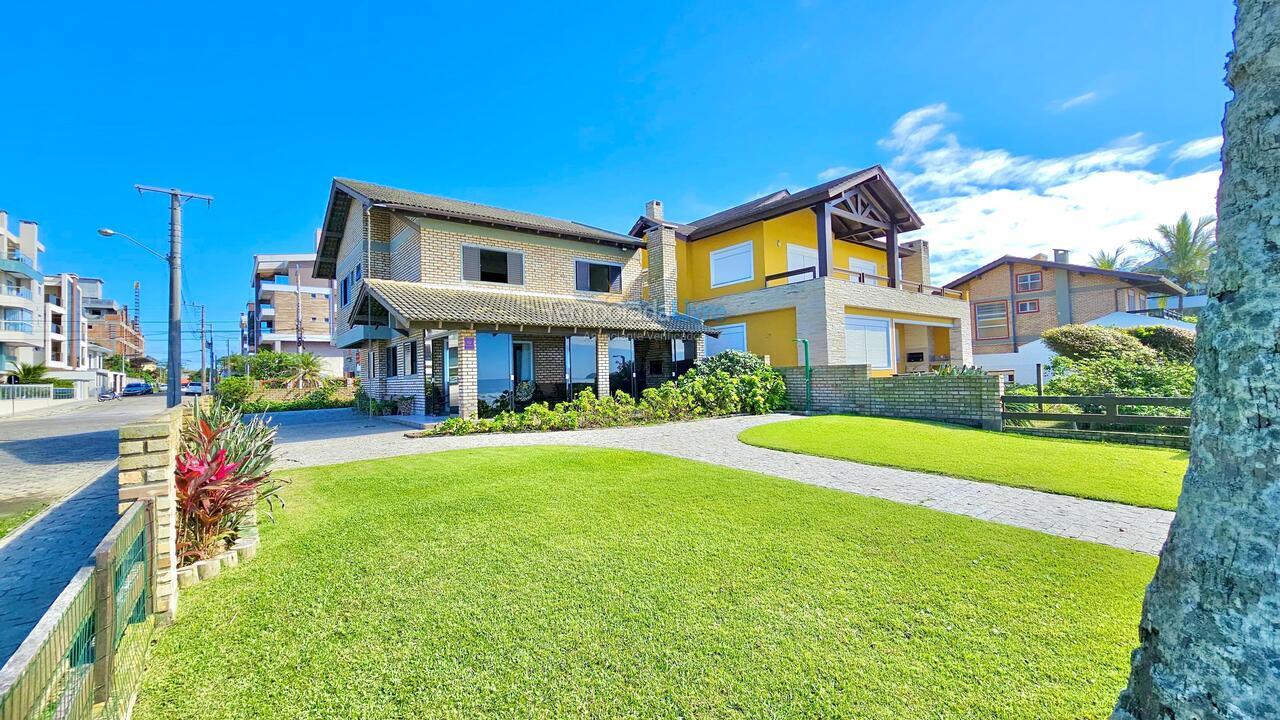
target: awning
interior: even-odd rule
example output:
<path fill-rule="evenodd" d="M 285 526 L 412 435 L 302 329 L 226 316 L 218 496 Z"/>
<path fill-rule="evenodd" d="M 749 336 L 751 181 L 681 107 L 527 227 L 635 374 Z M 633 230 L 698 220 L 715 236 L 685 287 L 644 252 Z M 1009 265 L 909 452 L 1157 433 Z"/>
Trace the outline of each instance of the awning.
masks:
<path fill-rule="evenodd" d="M 650 304 L 637 302 L 610 302 L 518 292 L 502 292 L 379 279 L 364 279 L 353 307 L 362 307 L 366 300 L 371 300 L 386 309 L 391 321 L 406 330 L 412 327 L 463 329 L 492 327 L 503 330 L 545 328 L 549 330 L 585 330 L 679 337 L 692 337 L 702 334 L 719 335 L 718 330 L 687 314 L 660 314 Z M 366 314 L 351 318 L 353 324 L 368 323 Z"/>

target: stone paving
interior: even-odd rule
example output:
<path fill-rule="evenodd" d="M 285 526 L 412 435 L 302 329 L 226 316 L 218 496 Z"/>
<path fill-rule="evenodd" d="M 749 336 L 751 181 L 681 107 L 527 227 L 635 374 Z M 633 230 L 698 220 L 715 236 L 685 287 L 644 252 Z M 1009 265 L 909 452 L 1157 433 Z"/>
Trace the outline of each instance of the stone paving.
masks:
<path fill-rule="evenodd" d="M 524 445 L 579 445 L 647 451 L 753 471 L 812 484 L 968 516 L 1052 534 L 1158 555 L 1174 513 L 928 474 L 784 452 L 750 446 L 737 441 L 737 433 L 751 426 L 795 419 L 787 415 L 724 418 L 654 426 L 548 433 L 502 434 L 414 439 L 404 437 L 404 430 L 382 421 L 335 410 L 313 414 L 277 417 L 281 465 L 297 467 L 466 448 Z"/>
<path fill-rule="evenodd" d="M 0 421 L 0 513 L 39 504 L 56 503 L 54 507 L 24 528 L 0 539 L 0 664 L 10 656 L 78 569 L 91 562 L 91 552 L 117 519 L 117 481 L 115 467 L 119 426 L 159 413 L 164 407 L 164 399 L 152 396 L 101 404 L 88 404 L 70 408 L 56 408 Z"/>

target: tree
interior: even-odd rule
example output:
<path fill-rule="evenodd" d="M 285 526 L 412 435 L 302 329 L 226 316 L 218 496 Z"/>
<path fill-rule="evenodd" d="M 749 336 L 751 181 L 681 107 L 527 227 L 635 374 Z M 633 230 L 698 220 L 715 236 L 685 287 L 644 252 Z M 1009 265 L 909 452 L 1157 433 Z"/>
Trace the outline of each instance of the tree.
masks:
<path fill-rule="evenodd" d="M 1275 90 L 1280 87 L 1280 0 L 1238 0 L 1233 52 L 1228 62 L 1227 83 L 1235 94 L 1225 109 L 1223 167 L 1218 198 L 1219 242 L 1208 277 L 1208 301 L 1199 323 L 1189 465 L 1178 507 L 1152 583 L 1148 586 L 1128 687 L 1121 696 L 1113 716 L 1116 720 L 1169 720 L 1276 717 L 1280 694 L 1280 586 L 1275 573 L 1280 564 L 1280 399 L 1280 285 L 1274 278 L 1280 271 L 1280 123 Z"/>
<path fill-rule="evenodd" d="M 321 380 L 322 366 L 317 356 L 312 353 L 302 353 L 292 356 L 291 363 L 293 372 L 288 384 L 299 388 L 319 385 Z"/>
<path fill-rule="evenodd" d="M 1159 238 L 1144 238 L 1133 241 L 1154 254 L 1153 260 L 1162 265 L 1164 272 L 1185 289 L 1204 283 L 1210 260 L 1216 247 L 1214 227 L 1216 220 L 1213 215 L 1201 217 L 1193 227 L 1188 214 L 1184 213 L 1173 226 L 1163 224 L 1155 228 Z M 1181 311 L 1184 299 L 1179 295 L 1178 302 Z"/>
<path fill-rule="evenodd" d="M 1093 267 L 1106 270 L 1127 270 L 1132 264 L 1131 259 L 1124 256 L 1126 253 L 1125 247 L 1121 246 L 1112 251 L 1100 250 L 1096 253 L 1090 255 L 1089 262 Z"/>
<path fill-rule="evenodd" d="M 18 384 L 47 384 L 48 380 L 46 380 L 48 369 L 46 365 L 42 363 L 32 364 L 18 363 L 16 372 L 12 373 L 17 377 Z"/>

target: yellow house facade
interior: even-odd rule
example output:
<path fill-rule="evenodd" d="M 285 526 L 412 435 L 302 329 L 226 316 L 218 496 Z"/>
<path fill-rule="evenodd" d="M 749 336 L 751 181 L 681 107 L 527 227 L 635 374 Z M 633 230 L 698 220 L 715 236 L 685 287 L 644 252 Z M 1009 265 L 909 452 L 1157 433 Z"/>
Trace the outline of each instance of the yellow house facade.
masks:
<path fill-rule="evenodd" d="M 923 223 L 879 166 L 794 193 L 780 191 L 688 224 L 665 220 L 661 203 L 652 200 L 630 234 L 645 238 L 648 293 L 664 281 L 654 269 L 654 258 L 661 255 L 663 266 L 674 266 L 674 309 L 695 316 L 720 331 L 720 338 L 707 338 L 707 354 L 726 349 L 740 349 L 766 356 L 777 366 L 803 365 L 805 346 L 812 365 L 867 364 L 873 375 L 925 371 L 945 365 L 971 364 L 970 317 L 964 293 L 930 285 L 928 247 L 926 241 L 899 243 L 897 234 L 918 229 Z"/>

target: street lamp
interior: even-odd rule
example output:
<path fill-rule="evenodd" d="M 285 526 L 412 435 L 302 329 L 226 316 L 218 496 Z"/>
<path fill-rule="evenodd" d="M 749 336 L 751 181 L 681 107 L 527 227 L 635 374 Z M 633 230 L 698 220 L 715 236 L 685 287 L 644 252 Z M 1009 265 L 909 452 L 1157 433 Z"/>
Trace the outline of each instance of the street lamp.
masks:
<path fill-rule="evenodd" d="M 167 407 L 174 407 L 181 403 L 181 292 L 181 262 L 175 246 L 175 252 L 168 255 L 163 255 L 127 234 L 107 228 L 102 228 L 97 231 L 102 237 L 121 237 L 143 249 L 164 262 L 169 266 L 170 276 L 168 351 L 168 362 L 166 402 Z"/>

